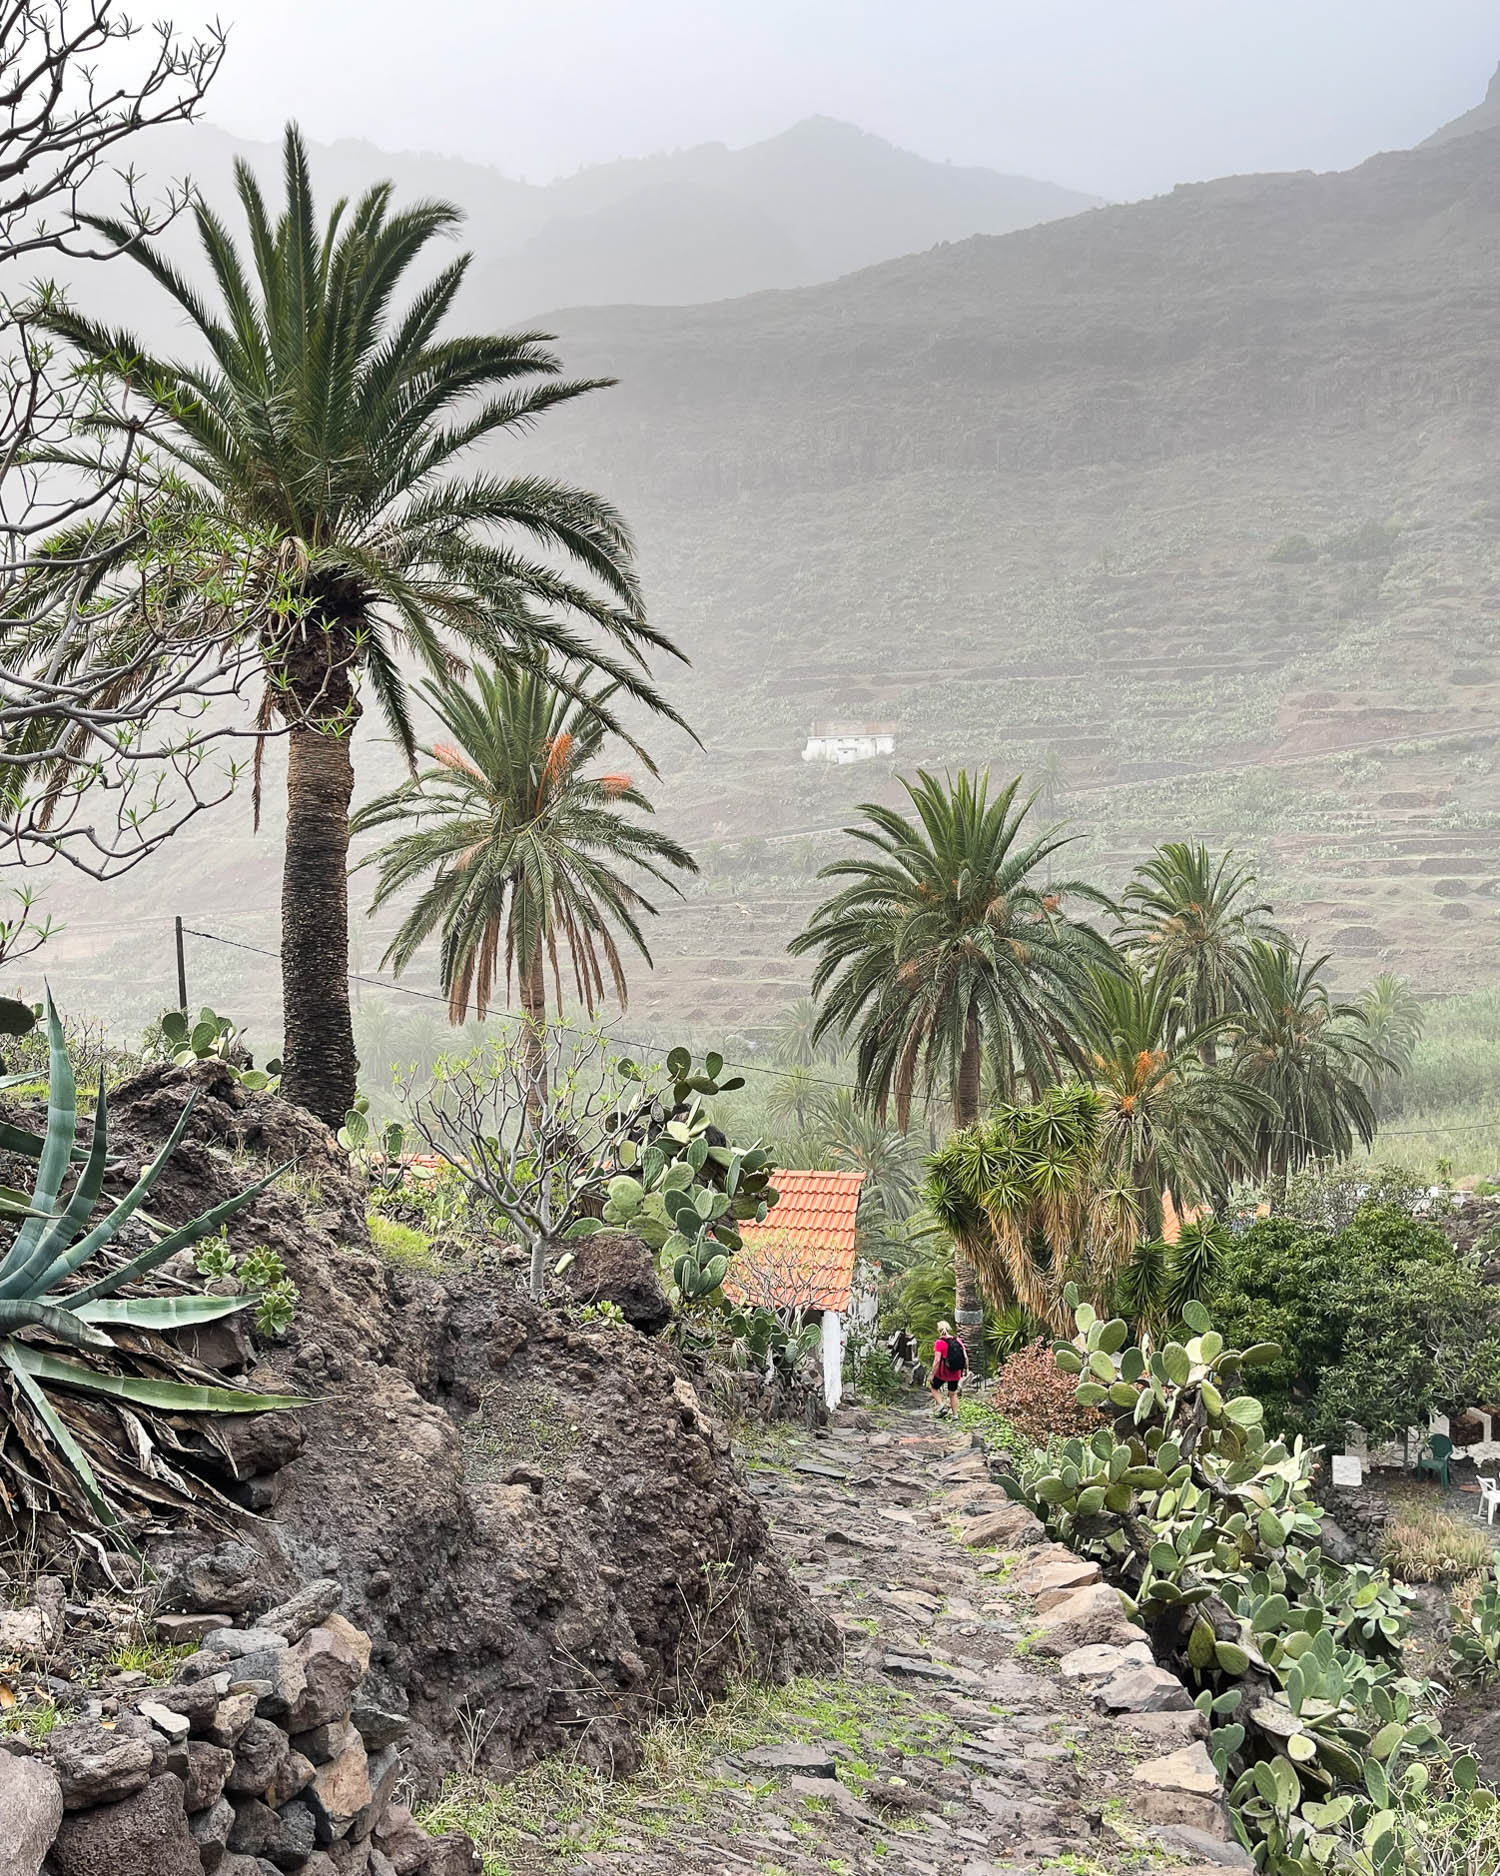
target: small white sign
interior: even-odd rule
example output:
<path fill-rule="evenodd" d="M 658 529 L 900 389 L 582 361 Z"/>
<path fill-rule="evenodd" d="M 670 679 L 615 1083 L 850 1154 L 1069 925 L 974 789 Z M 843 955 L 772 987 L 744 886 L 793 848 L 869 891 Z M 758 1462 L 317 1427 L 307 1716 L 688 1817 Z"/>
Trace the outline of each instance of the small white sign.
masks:
<path fill-rule="evenodd" d="M 1360 1456 L 1353 1454 L 1332 1455 L 1331 1464 L 1331 1475 L 1333 1486 L 1358 1488 L 1362 1486 L 1362 1465 Z"/>

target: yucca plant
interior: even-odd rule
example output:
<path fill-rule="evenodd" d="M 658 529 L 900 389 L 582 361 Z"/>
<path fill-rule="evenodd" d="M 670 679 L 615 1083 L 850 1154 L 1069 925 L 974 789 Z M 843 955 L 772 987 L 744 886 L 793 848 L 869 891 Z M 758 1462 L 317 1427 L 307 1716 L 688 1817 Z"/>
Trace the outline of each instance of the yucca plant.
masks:
<path fill-rule="evenodd" d="M 208 1416 L 259 1412 L 302 1405 L 296 1398 L 231 1388 L 164 1338 L 164 1331 L 210 1323 L 245 1307 L 253 1298 L 141 1293 L 138 1282 L 178 1251 L 216 1232 L 285 1168 L 117 1262 L 104 1255 L 129 1220 L 145 1221 L 141 1208 L 184 1133 L 194 1105 L 190 1099 L 170 1137 L 125 1196 L 94 1224 L 108 1164 L 107 1109 L 101 1085 L 88 1142 L 70 1192 L 62 1188 L 78 1153 L 76 1086 L 60 1021 L 49 997 L 46 1008 L 49 1054 L 48 1116 L 44 1137 L 8 1128 L 0 1145 L 24 1153 L 34 1145 L 38 1168 L 31 1194 L 0 1188 L 0 1211 L 21 1221 L 0 1261 L 0 1546 L 43 1532 L 87 1543 L 102 1536 L 125 1546 L 147 1529 L 201 1512 L 216 1520 L 232 1509 L 200 1469 L 215 1447 Z"/>

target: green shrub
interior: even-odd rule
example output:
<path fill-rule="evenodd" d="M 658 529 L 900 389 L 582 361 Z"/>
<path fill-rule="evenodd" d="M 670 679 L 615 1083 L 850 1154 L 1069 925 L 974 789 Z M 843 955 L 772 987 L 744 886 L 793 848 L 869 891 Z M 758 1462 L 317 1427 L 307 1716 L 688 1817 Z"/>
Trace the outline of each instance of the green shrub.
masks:
<path fill-rule="evenodd" d="M 1342 1443 L 1347 1424 L 1356 1422 L 1372 1440 L 1384 1439 L 1436 1412 L 1450 1413 L 1500 1393 L 1500 1294 L 1480 1280 L 1475 1260 L 1461 1256 L 1437 1228 L 1389 1205 L 1365 1207 L 1338 1233 L 1283 1217 L 1264 1220 L 1235 1240 L 1209 1304 L 1226 1337 L 1237 1343 L 1275 1343 L 1278 1351 L 1256 1377 L 1271 1432 Z"/>
<path fill-rule="evenodd" d="M 1283 537 L 1270 552 L 1267 557 L 1271 563 L 1292 564 L 1314 562 L 1318 557 L 1318 550 L 1310 538 L 1304 533 L 1293 533 Z"/>

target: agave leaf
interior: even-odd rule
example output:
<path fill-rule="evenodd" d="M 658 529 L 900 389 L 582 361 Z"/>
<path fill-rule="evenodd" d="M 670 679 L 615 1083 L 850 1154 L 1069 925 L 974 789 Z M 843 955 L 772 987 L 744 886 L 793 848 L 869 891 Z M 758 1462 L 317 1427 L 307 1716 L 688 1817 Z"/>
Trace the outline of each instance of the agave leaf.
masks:
<path fill-rule="evenodd" d="M 145 1200 L 183 1135 L 197 1099 L 196 1093 L 187 1101 L 172 1133 L 153 1161 L 144 1169 L 134 1186 L 98 1225 L 49 1267 L 37 1286 L 42 1293 L 49 1292 L 86 1262 L 93 1252 L 109 1241 Z M 75 1308 L 79 1297 L 66 1298 L 61 1306 Z"/>
<path fill-rule="evenodd" d="M 0 1269 L 0 1299 L 27 1294 L 87 1223 L 102 1190 L 108 1156 L 107 1105 L 102 1082 L 96 1098 L 91 1145 L 88 1159 L 78 1178 L 68 1204 L 47 1230 L 41 1232 L 32 1252 L 9 1275 Z"/>
<path fill-rule="evenodd" d="M 37 1417 L 64 1456 L 76 1475 L 87 1499 L 103 1527 L 112 1529 L 118 1522 L 105 1498 L 86 1455 L 33 1378 L 22 1356 L 24 1344 L 0 1344 L 0 1361 L 10 1368 Z M 26 1350 L 25 1355 L 33 1355 L 35 1351 Z"/>
<path fill-rule="evenodd" d="M 65 1307 L 75 1308 L 98 1297 L 112 1295 L 127 1283 L 147 1273 L 176 1252 L 215 1232 L 271 1183 L 289 1169 L 293 1162 L 289 1161 L 274 1169 L 242 1192 L 167 1235 L 154 1246 L 84 1288 L 69 1294 L 65 1300 Z"/>
<path fill-rule="evenodd" d="M 49 1046 L 49 1091 L 47 1132 L 39 1159 L 37 1179 L 31 1202 L 37 1212 L 54 1213 L 62 1181 L 72 1156 L 76 1126 L 76 1088 L 62 1027 L 49 992 L 47 998 L 47 1022 Z M 23 1265 L 41 1236 L 41 1220 L 33 1218 L 24 1221 L 9 1251 L 0 1262 L 0 1280 L 7 1278 Z"/>
<path fill-rule="evenodd" d="M 42 1137 L 28 1130 L 9 1123 L 0 1122 L 0 1150 L 17 1153 L 34 1159 L 39 1158 L 45 1144 Z M 38 1078 L 33 1075 L 22 1077 L 0 1077 L 0 1091 L 21 1081 L 34 1081 Z M 87 1149 L 75 1146 L 72 1156 L 74 1160 L 84 1160 L 87 1156 Z"/>
<path fill-rule="evenodd" d="M 18 1342 L 5 1351 L 7 1359 L 35 1378 L 120 1399 L 132 1405 L 170 1412 L 249 1413 L 301 1408 L 309 1404 L 304 1397 L 259 1393 L 247 1390 L 154 1380 L 139 1376 L 116 1375 L 91 1368 L 70 1359 L 48 1355 Z"/>
<path fill-rule="evenodd" d="M 101 1299 L 85 1304 L 77 1310 L 74 1319 L 89 1323 L 104 1323 L 159 1331 L 176 1327 L 187 1327 L 217 1320 L 253 1305 L 257 1299 L 251 1296 L 225 1297 L 201 1296 L 159 1296 Z"/>
<path fill-rule="evenodd" d="M 40 1326 L 59 1339 L 76 1346 L 112 1349 L 113 1345 L 108 1338 L 94 1331 L 70 1312 L 34 1299 L 0 1300 L 0 1337 L 28 1326 Z"/>

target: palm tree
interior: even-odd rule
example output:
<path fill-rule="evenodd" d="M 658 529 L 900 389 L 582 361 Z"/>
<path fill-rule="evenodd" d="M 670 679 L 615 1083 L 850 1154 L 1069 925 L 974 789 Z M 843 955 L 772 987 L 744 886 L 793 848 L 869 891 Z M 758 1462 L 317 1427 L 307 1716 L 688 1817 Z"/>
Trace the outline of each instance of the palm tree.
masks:
<path fill-rule="evenodd" d="M 199 202 L 195 226 L 216 291 L 205 298 L 157 247 L 107 219 L 89 224 L 128 250 L 168 294 L 208 354 L 202 364 L 158 359 L 141 340 L 58 307 L 44 321 L 122 393 L 121 426 L 145 417 L 153 439 L 144 514 L 77 528 L 54 545 L 59 564 L 97 555 L 93 597 L 124 645 L 139 625 L 129 602 L 153 507 L 245 543 L 251 572 L 229 620 L 266 674 L 259 730 L 284 726 L 288 748 L 287 821 L 282 900 L 285 1093 L 334 1124 L 354 1095 L 356 1064 L 348 998 L 347 819 L 353 783 L 350 743 L 366 685 L 409 761 L 416 748 L 400 657 L 411 652 L 436 676 L 455 666 L 454 639 L 500 658 L 545 647 L 595 664 L 656 705 L 641 673 L 645 651 L 668 643 L 644 622 L 627 527 L 610 504 L 582 490 L 537 476 L 455 475 L 454 461 L 478 442 L 526 431 L 542 413 L 606 381 L 564 382 L 543 335 L 441 336 L 470 260 L 462 255 L 416 286 L 403 310 L 394 301 L 428 248 L 462 219 L 454 207 L 428 201 L 396 213 L 387 183 L 317 225 L 305 148 L 293 125 L 284 136 L 285 210 L 273 224 L 249 166 L 236 164 L 237 192 L 249 231 L 249 264 L 223 222 Z M 185 634 L 217 597 L 190 590 L 171 595 Z M 593 648 L 590 625 L 625 656 Z M 571 568 L 565 575 L 524 543 Z"/>
<path fill-rule="evenodd" d="M 634 819 L 652 813 L 650 803 L 626 774 L 591 772 L 606 737 L 606 707 L 613 685 L 589 691 L 570 667 L 557 677 L 543 662 L 424 682 L 421 688 L 446 733 L 424 752 L 432 765 L 362 808 L 351 823 L 354 833 L 389 827 L 406 829 L 361 864 L 379 868 L 371 913 L 417 882 L 428 881 L 381 960 L 399 976 L 433 934 L 440 936 L 440 971 L 452 1025 L 463 1024 L 471 1006 L 482 1022 L 502 981 L 508 994 L 513 978 L 539 1061 L 551 969 L 554 1009 L 563 1005 L 562 952 L 567 952 L 576 998 L 592 1017 L 604 994 L 606 973 L 622 1008 L 629 996 L 617 932 L 651 963 L 639 915 L 656 911 L 629 875 L 642 875 L 671 886 L 666 867 L 696 872 L 696 862 L 677 842 Z"/>
<path fill-rule="evenodd" d="M 820 876 L 851 882 L 822 905 L 789 947 L 793 954 L 820 953 L 811 990 L 823 1003 L 815 1034 L 836 1032 L 855 1041 L 857 1085 L 877 1117 L 891 1109 L 904 1132 L 918 1085 L 948 1093 L 957 1127 L 970 1128 L 979 1118 L 982 1061 L 988 1056 L 1000 1085 L 1012 1093 L 1021 1081 L 1036 1092 L 1082 1056 L 1076 1034 L 1077 1009 L 1091 982 L 1090 967 L 1112 968 L 1115 955 L 1102 937 L 1061 910 L 1067 894 L 1103 904 L 1102 896 L 1076 881 L 1041 887 L 1037 874 L 1066 841 L 1052 832 L 1022 833 L 1031 800 L 1018 800 L 1019 777 L 989 799 L 988 772 L 943 780 L 921 771 L 915 784 L 903 781 L 915 818 L 875 803 L 860 806 L 864 822 L 845 831 L 869 851 L 825 866 Z M 959 1256 L 956 1318 L 973 1326 L 979 1318 L 979 1300 L 973 1268 Z"/>
<path fill-rule="evenodd" d="M 1388 1072 L 1391 1063 L 1370 1038 L 1364 1013 L 1356 1003 L 1333 1001 L 1320 975 L 1331 954 L 1308 960 L 1306 946 L 1296 952 L 1264 940 L 1253 940 L 1248 954 L 1248 1008 L 1236 1021 L 1230 1073 L 1263 1097 L 1267 1106 L 1255 1123 L 1250 1169 L 1267 1181 L 1273 1211 L 1284 1204 L 1288 1174 L 1319 1158 L 1347 1159 L 1357 1142 L 1372 1144 L 1377 1122 L 1366 1087 L 1370 1078 Z"/>
<path fill-rule="evenodd" d="M 856 1100 L 854 1089 L 841 1088 L 827 1094 L 819 1106 L 818 1125 L 826 1146 L 826 1158 L 833 1169 L 864 1174 L 861 1201 L 872 1204 L 883 1220 L 899 1224 L 910 1218 L 917 1207 L 921 1180 L 920 1158 L 906 1135 L 893 1128 Z"/>
<path fill-rule="evenodd" d="M 1198 1045 L 1206 1066 L 1216 1062 L 1217 1033 L 1208 1026 L 1244 1007 L 1250 988 L 1249 948 L 1256 939 L 1285 943 L 1285 938 L 1269 921 L 1270 905 L 1250 901 L 1257 881 L 1249 868 L 1235 865 L 1232 850 L 1215 859 L 1203 844 L 1168 843 L 1138 868 L 1121 897 L 1119 936 L 1125 947 L 1178 994 L 1186 1027 L 1203 1032 Z"/>
<path fill-rule="evenodd" d="M 1163 1193 L 1169 1190 L 1178 1209 L 1227 1196 L 1230 1168 L 1254 1154 L 1254 1123 L 1266 1108 L 1265 1098 L 1229 1074 L 1203 1064 L 1201 1046 L 1223 1031 L 1227 1017 L 1183 1031 L 1176 988 L 1160 973 L 1149 973 L 1134 963 L 1123 973 L 1098 973 L 1085 1006 L 1086 1075 L 1100 1096 L 1099 1159 L 1106 1181 L 1122 1184 L 1133 1192 L 1142 1230 L 1148 1239 L 1160 1239 L 1164 1226 Z"/>
<path fill-rule="evenodd" d="M 1420 1000 L 1407 981 L 1389 973 L 1382 973 L 1356 995 L 1355 1003 L 1363 1016 L 1370 1041 L 1390 1065 L 1365 1080 L 1377 1116 L 1387 1111 L 1396 1082 L 1409 1071 L 1424 1028 L 1424 1019 Z"/>
<path fill-rule="evenodd" d="M 1049 1089 L 1035 1104 L 1002 1107 L 968 1130 L 955 1134 L 930 1161 L 925 1197 L 935 1217 L 952 1235 L 957 1255 L 975 1265 L 993 1306 L 1016 1305 L 1060 1333 L 1072 1327 L 1064 1292 L 1071 1281 L 1096 1300 L 1106 1296 L 1117 1272 L 1129 1263 L 1141 1235 L 1133 1192 L 1109 1178 L 1100 1157 L 1105 1101 L 1095 1090 L 1074 1083 Z"/>
<path fill-rule="evenodd" d="M 838 1052 L 825 1030 L 820 1028 L 820 1010 L 813 997 L 803 996 L 793 1001 L 775 1035 L 773 1050 L 778 1064 L 783 1067 L 811 1069 L 822 1063 L 836 1061 Z"/>

